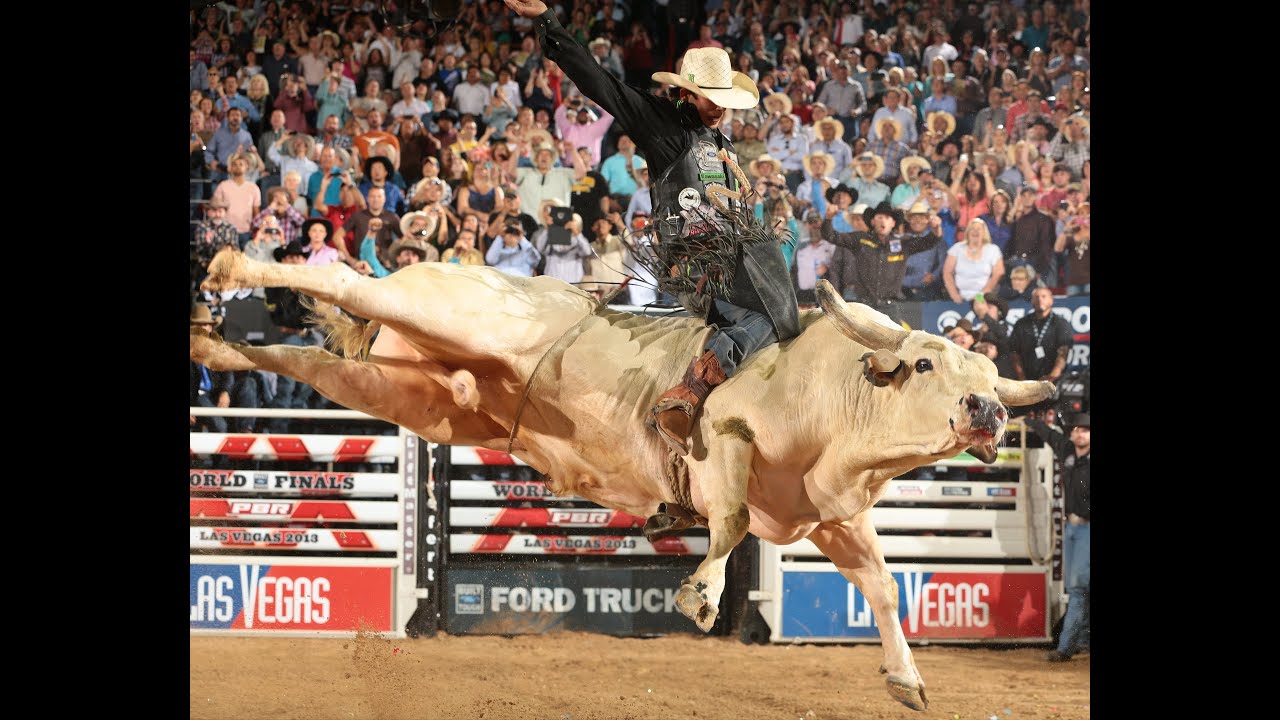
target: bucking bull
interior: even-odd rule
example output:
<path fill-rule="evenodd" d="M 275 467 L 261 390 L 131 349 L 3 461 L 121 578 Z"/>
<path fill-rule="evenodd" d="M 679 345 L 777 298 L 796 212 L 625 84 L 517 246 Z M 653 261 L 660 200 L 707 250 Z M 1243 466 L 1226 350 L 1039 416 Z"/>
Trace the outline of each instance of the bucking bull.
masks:
<path fill-rule="evenodd" d="M 777 545 L 809 538 L 869 600 L 882 635 L 888 690 L 894 698 L 917 711 L 927 708 L 926 692 L 897 616 L 898 589 L 885 563 L 870 511 L 895 476 L 966 450 L 990 463 L 1006 427 L 1006 405 L 1030 405 L 1053 395 L 1052 383 L 1001 379 L 992 361 L 925 332 L 903 330 L 882 314 L 858 303 L 845 303 L 824 280 L 817 289 L 822 310 L 803 312 L 801 335 L 755 352 L 732 378 L 711 393 L 694 425 L 689 456 L 677 457 L 643 423 L 654 398 L 677 380 L 710 332 L 697 318 L 648 318 L 610 309 L 582 291 L 552 277 L 520 278 L 486 267 L 436 263 L 414 264 L 382 279 L 365 278 L 341 263 L 324 266 L 265 264 L 226 249 L 211 262 L 205 289 L 289 287 L 318 300 L 324 326 L 345 357 L 315 347 L 231 345 L 204 335 L 191 335 L 190 358 L 218 370 L 262 369 L 296 378 L 338 403 L 403 427 L 431 442 L 508 450 L 547 477 L 548 487 L 558 495 L 579 495 L 603 506 L 651 519 L 646 531 L 652 539 L 699 524 L 709 527 L 709 554 L 678 590 L 677 607 L 704 631 L 710 630 L 718 612 L 729 554 L 748 532 Z M 370 322 L 363 327 L 333 310 L 333 305 Z M 371 348 L 361 347 L 380 326 Z"/>

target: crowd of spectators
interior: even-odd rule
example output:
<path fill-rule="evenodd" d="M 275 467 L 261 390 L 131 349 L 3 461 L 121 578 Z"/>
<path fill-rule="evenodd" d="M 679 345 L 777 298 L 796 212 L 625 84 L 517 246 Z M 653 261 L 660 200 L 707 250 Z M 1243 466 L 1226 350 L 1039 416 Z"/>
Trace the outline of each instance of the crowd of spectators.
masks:
<path fill-rule="evenodd" d="M 487 265 L 518 275 L 550 274 L 604 297 L 634 274 L 614 303 L 640 305 L 663 301 L 622 240 L 644 234 L 651 208 L 647 164 L 632 138 L 646 129 L 623 127 L 589 99 L 540 50 L 531 25 L 497 0 L 465 0 L 455 23 L 437 25 L 412 12 L 426 3 L 228 0 L 192 12 L 190 29 L 191 289 L 217 313 L 228 298 L 196 289 L 214 252 L 230 244 L 265 262 L 345 263 L 360 273 L 381 278 L 414 261 Z M 722 47 L 761 90 L 757 108 L 725 112 L 723 125 L 754 188 L 755 212 L 794 234 L 784 248 L 801 303 L 812 303 L 816 280 L 826 278 L 848 299 L 877 305 L 910 299 L 975 303 L 979 320 L 1046 287 L 1056 296 L 1089 294 L 1090 121 L 1089 2 L 815 1 L 565 0 L 550 4 L 566 27 L 617 80 L 662 94 L 650 73 L 678 69 L 683 48 Z M 981 335 L 981 322 L 952 335 L 970 335 L 978 347 L 1006 339 Z"/>

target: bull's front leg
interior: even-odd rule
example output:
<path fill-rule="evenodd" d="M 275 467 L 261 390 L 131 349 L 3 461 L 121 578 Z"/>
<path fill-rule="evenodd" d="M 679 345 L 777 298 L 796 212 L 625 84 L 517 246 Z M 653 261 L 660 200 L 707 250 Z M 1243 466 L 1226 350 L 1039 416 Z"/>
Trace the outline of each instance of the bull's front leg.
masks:
<path fill-rule="evenodd" d="M 725 572 L 729 555 L 746 535 L 751 520 L 747 502 L 747 482 L 753 445 L 732 430 L 716 427 L 709 443 L 707 460 L 697 480 L 694 498 L 696 505 L 699 493 L 707 517 L 710 537 L 707 556 L 692 575 L 683 581 L 675 602 L 682 613 L 691 619 L 705 632 L 710 630 L 718 614 L 718 605 L 725 587 Z"/>
<path fill-rule="evenodd" d="M 898 613 L 898 587 L 885 563 L 877 534 L 866 511 L 853 519 L 842 524 L 820 523 L 809 538 L 838 569 L 844 577 L 855 584 L 870 604 L 881 635 L 885 658 L 880 671 L 888 674 L 887 683 L 890 695 L 913 710 L 925 710 L 928 706 L 924 682 L 916 667 L 902 628 Z"/>

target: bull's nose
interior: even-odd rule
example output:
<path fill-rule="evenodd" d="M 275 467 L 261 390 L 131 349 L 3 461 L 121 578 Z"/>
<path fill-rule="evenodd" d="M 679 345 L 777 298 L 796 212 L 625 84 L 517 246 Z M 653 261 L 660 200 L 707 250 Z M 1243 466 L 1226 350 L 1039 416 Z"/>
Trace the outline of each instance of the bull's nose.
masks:
<path fill-rule="evenodd" d="M 980 397 L 975 394 L 969 394 L 965 399 L 965 404 L 975 425 L 983 426 L 994 425 L 1005 422 L 1007 416 L 1007 411 L 1002 403 Z"/>

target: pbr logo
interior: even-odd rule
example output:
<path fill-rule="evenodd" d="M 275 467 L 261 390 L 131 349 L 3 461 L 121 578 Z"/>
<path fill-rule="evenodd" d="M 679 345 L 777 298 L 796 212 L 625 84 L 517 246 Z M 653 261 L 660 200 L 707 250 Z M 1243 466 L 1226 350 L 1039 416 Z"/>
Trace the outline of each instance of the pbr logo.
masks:
<path fill-rule="evenodd" d="M 605 510 L 575 509 L 549 509 L 548 525 L 555 526 L 594 527 L 607 527 L 611 519 L 612 512 Z"/>
<path fill-rule="evenodd" d="M 455 612 L 459 614 L 483 614 L 484 584 L 456 584 L 455 589 Z"/>

